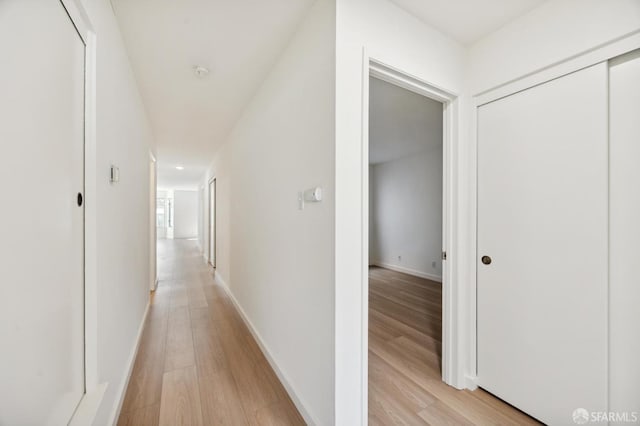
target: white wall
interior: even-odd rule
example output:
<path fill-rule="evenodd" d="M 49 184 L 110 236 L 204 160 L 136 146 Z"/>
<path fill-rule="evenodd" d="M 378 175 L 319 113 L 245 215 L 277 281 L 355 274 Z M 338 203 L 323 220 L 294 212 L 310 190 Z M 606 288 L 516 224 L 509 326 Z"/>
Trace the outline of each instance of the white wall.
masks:
<path fill-rule="evenodd" d="M 363 78 L 368 78 L 363 61 L 363 50 L 377 60 L 454 94 L 462 93 L 466 49 L 386 0 L 342 0 L 337 3 L 336 68 L 336 153 L 335 157 L 336 201 L 335 283 L 336 299 L 336 364 L 336 392 L 335 397 L 336 425 L 357 425 L 366 423 L 365 397 L 366 365 L 362 365 L 367 352 L 363 344 L 363 324 L 366 320 L 367 304 L 362 292 L 362 284 L 366 277 L 361 254 L 363 241 L 367 240 L 366 229 L 362 229 L 362 207 L 367 197 L 362 191 L 363 183 L 362 143 L 363 139 L 362 122 Z M 459 130 L 464 124 L 463 117 L 459 117 Z"/>
<path fill-rule="evenodd" d="M 371 192 L 370 204 L 369 243 L 370 264 L 389 267 L 411 274 L 441 282 L 442 272 L 441 258 L 442 236 L 442 148 L 436 148 L 396 160 L 373 165 L 369 177 Z"/>
<path fill-rule="evenodd" d="M 406 157 L 434 147 L 442 147 L 443 141 L 443 104 L 437 101 L 371 76 L 369 80 L 369 164 L 376 164 Z"/>
<path fill-rule="evenodd" d="M 174 190 L 174 233 L 173 237 L 176 239 L 195 238 L 198 236 L 198 218 L 199 212 L 198 191 Z"/>
<path fill-rule="evenodd" d="M 640 29 L 640 2 L 636 0 L 555 0 L 545 2 L 540 6 L 472 45 L 469 51 L 469 65 L 468 69 L 469 85 L 474 94 L 495 87 L 599 46 Z"/>
<path fill-rule="evenodd" d="M 217 154 L 203 184 L 215 175 L 217 195 L 217 274 L 225 281 L 253 327 L 301 411 L 308 422 L 326 425 L 334 424 L 334 334 L 333 248 L 334 244 L 334 158 L 335 82 L 335 8 L 333 0 L 318 0 L 314 5 L 238 121 L 221 151 Z M 324 199 L 321 203 L 308 204 L 303 211 L 297 209 L 297 192 L 317 185 L 324 189 Z M 205 221 L 204 235 L 208 235 L 208 221 Z"/>
<path fill-rule="evenodd" d="M 437 101 L 375 78 L 370 78 L 369 105 L 369 264 L 375 264 L 441 282 L 442 273 L 441 254 L 442 249 L 443 121 L 443 104 Z"/>
<path fill-rule="evenodd" d="M 96 160 L 97 177 L 96 198 L 97 208 L 96 263 L 98 286 L 97 305 L 98 380 L 109 384 L 93 424 L 104 425 L 112 424 L 122 397 L 138 333 L 149 298 L 149 201 L 150 197 L 149 184 L 150 173 L 149 151 L 153 138 L 113 13 L 108 0 L 84 0 L 84 5 L 97 35 L 96 131 L 97 135 Z M 120 183 L 109 184 L 109 168 L 112 163 L 120 168 Z"/>

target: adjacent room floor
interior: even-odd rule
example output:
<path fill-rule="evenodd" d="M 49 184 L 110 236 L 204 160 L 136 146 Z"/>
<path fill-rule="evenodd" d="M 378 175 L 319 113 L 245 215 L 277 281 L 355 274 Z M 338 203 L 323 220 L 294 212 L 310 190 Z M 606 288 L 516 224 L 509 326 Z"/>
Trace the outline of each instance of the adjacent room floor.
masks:
<path fill-rule="evenodd" d="M 443 425 L 512 425 L 539 424 L 537 421 L 481 389 L 473 391 L 455 389 L 441 381 L 441 362 L 442 296 L 440 283 L 372 266 L 369 271 L 369 425 L 413 425 L 420 424 Z"/>
<path fill-rule="evenodd" d="M 211 269 L 200 255 L 195 241 L 183 240 L 159 240 L 159 287 L 153 295 L 144 332 L 119 419 L 118 425 L 135 426 L 160 425 L 174 426 L 185 425 L 304 425 L 303 420 L 222 287 L 213 280 Z"/>

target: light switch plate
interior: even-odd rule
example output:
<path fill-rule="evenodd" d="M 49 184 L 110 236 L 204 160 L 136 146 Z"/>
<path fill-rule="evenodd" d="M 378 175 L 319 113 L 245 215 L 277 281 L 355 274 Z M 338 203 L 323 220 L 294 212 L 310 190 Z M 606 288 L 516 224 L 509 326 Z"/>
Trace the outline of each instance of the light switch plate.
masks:
<path fill-rule="evenodd" d="M 119 168 L 113 165 L 111 165 L 110 170 L 110 183 L 118 183 L 119 181 Z"/>

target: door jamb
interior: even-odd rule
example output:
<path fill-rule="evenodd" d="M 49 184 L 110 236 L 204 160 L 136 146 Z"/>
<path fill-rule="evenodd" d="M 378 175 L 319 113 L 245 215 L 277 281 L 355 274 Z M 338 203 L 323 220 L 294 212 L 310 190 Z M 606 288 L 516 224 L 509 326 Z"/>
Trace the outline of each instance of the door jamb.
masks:
<path fill-rule="evenodd" d="M 457 227 L 458 204 L 455 195 L 458 182 L 459 168 L 457 162 L 458 119 L 459 99 L 457 95 L 390 66 L 368 55 L 365 50 L 363 63 L 362 118 L 362 219 L 362 243 L 361 247 L 362 271 L 361 293 L 362 307 L 361 331 L 362 341 L 362 419 L 368 419 L 368 297 L 369 289 L 368 276 L 369 176 L 369 77 L 372 76 L 426 97 L 443 103 L 443 207 L 442 246 L 446 256 L 442 270 L 443 302 L 442 347 L 442 380 L 449 385 L 459 388 L 464 387 L 464 357 L 459 344 L 459 329 L 463 323 L 458 319 L 460 302 L 456 270 L 458 266 Z"/>
<path fill-rule="evenodd" d="M 217 216 L 217 182 L 215 176 L 208 181 L 208 192 L 209 196 L 208 199 L 209 203 L 208 208 L 208 244 L 209 242 L 208 250 L 209 256 L 207 261 L 215 270 L 217 262 L 217 245 L 215 240 L 217 240 L 216 230 Z M 213 210 L 211 209 L 212 197 L 212 193 L 211 188 L 213 184 Z M 211 253 L 211 248 L 213 244 L 213 253 Z M 212 245 L 212 235 L 214 240 Z"/>
<path fill-rule="evenodd" d="M 84 111 L 84 214 L 85 219 L 84 228 L 84 329 L 85 351 L 84 358 L 85 392 L 70 420 L 70 424 L 91 424 L 106 390 L 107 383 L 100 383 L 98 367 L 98 327 L 97 244 L 97 209 L 96 196 L 97 192 L 96 139 L 96 33 L 85 8 L 77 0 L 59 0 L 69 17 L 85 46 Z"/>
<path fill-rule="evenodd" d="M 155 291 L 158 284 L 157 261 L 157 210 L 157 161 L 152 151 L 149 151 L 150 161 L 150 179 L 153 179 L 152 185 L 150 185 L 150 233 L 150 241 L 151 245 L 150 249 L 150 271 L 151 275 L 150 286 L 150 291 Z"/>

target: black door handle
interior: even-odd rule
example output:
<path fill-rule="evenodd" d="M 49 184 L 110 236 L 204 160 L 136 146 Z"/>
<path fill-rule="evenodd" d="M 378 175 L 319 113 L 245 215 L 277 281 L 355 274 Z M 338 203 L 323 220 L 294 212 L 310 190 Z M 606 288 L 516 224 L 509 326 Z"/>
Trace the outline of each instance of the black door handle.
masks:
<path fill-rule="evenodd" d="M 486 256 L 482 256 L 481 260 L 483 264 L 487 265 L 491 264 L 492 261 L 491 257 L 484 255 Z"/>
<path fill-rule="evenodd" d="M 77 202 L 78 206 L 82 206 L 83 202 L 83 197 L 82 193 L 78 193 L 77 196 Z"/>

